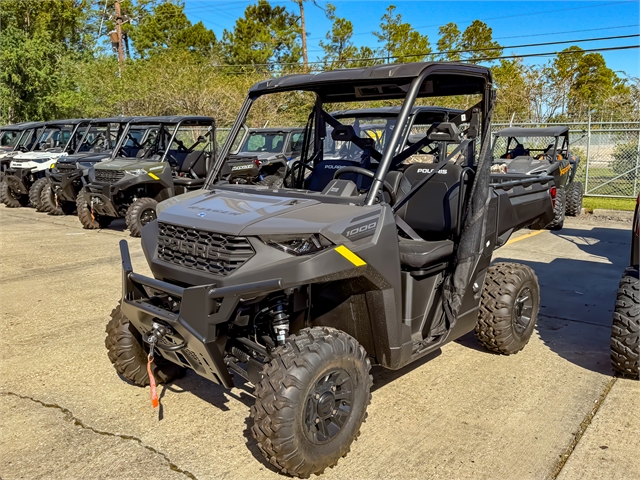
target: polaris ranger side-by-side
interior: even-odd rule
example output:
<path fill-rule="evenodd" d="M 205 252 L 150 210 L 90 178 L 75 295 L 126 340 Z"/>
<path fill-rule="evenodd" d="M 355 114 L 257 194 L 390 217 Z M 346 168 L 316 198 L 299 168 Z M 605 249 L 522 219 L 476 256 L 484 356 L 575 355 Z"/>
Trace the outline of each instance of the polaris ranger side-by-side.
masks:
<path fill-rule="evenodd" d="M 230 154 L 226 163 L 229 170 L 227 179 L 231 183 L 259 184 L 276 187 L 281 187 L 288 163 L 298 158 L 301 152 L 304 128 L 296 127 L 250 129 L 245 136 L 238 152 Z"/>
<path fill-rule="evenodd" d="M 2 195 L 5 205 L 12 207 L 25 206 L 30 203 L 37 211 L 42 211 L 41 198 L 41 192 L 47 183 L 45 172 L 60 158 L 75 151 L 89 122 L 89 119 L 69 119 L 46 122 L 44 127 L 37 131 L 37 139 L 31 150 L 15 155 L 12 159 L 9 167 L 5 172 L 3 185 L 5 190 Z"/>
<path fill-rule="evenodd" d="M 117 154 L 111 161 L 98 163 L 90 173 L 90 180 L 77 202 L 79 219 L 86 228 L 92 228 L 91 223 L 97 221 L 104 227 L 115 218 L 124 217 L 132 236 L 139 236 L 142 227 L 156 218 L 156 206 L 158 202 L 189 191 L 200 189 L 204 186 L 206 173 L 215 153 L 215 125 L 212 117 L 186 116 L 140 117 L 131 119 L 116 148 Z M 134 136 L 135 130 L 145 130 L 145 137 L 140 143 Z M 136 148 L 131 149 L 127 147 L 131 141 Z"/>
<path fill-rule="evenodd" d="M 71 214 L 77 207 L 77 199 L 81 189 L 88 183 L 89 172 L 96 163 L 106 161 L 116 155 L 115 148 L 131 117 L 115 117 L 111 118 L 94 119 L 86 130 L 77 150 L 74 154 L 59 159 L 52 168 L 46 172 L 48 183 L 42 190 L 41 199 L 43 210 L 54 215 Z M 129 132 L 130 138 L 120 147 L 122 154 L 135 156 L 139 149 L 135 143 L 143 141 L 146 130 L 133 129 Z M 100 222 L 94 218 L 87 221 L 87 227 L 100 228 Z"/>
<path fill-rule="evenodd" d="M 371 364 L 397 370 L 475 329 L 478 339 L 491 351 L 508 355 L 522 350 L 535 328 L 540 300 L 538 282 L 532 268 L 517 263 L 490 264 L 494 249 L 503 244 L 514 230 L 543 216 L 549 222 L 553 215 L 549 186 L 553 178 L 521 175 L 495 180 L 491 179 L 490 127 L 495 95 L 489 68 L 456 63 L 413 63 L 280 77 L 254 84 L 211 171 L 205 189 L 158 204 L 158 218 L 142 228 L 142 247 L 154 277 L 142 276 L 133 270 L 126 241 L 121 241 L 123 295 L 107 327 L 106 348 L 117 373 L 139 385 L 148 385 L 153 378 L 167 383 L 189 369 L 230 389 L 234 374 L 255 385 L 255 404 L 251 409 L 253 435 L 268 461 L 285 473 L 305 477 L 336 464 L 348 452 L 364 421 L 371 396 Z M 317 97 L 307 122 L 299 167 L 293 171 L 291 189 L 217 182 L 224 161 L 254 102 L 264 95 L 292 91 L 312 92 Z M 330 103 L 396 99 L 403 102 L 392 133 L 380 152 L 372 140 L 360 137 L 352 125 L 342 124 L 328 113 Z M 409 149 L 400 143 L 416 98 L 467 94 L 480 102 L 448 121 L 435 123 Z M 323 157 L 326 138 L 355 145 L 362 152 L 358 166 Z M 436 162 L 408 164 L 404 161 L 430 144 L 440 152 Z M 334 173 L 324 183 L 316 177 L 330 164 Z"/>
<path fill-rule="evenodd" d="M 543 128 L 528 128 L 510 127 L 497 132 L 494 147 L 494 154 L 501 156 L 493 161 L 507 173 L 525 173 L 529 175 L 553 175 L 556 190 L 554 206 L 555 210 L 554 219 L 546 228 L 557 230 L 562 228 L 565 215 L 574 216 L 579 215 L 582 209 L 583 187 L 581 183 L 574 180 L 580 159 L 571 152 L 569 144 L 569 128 L 565 126 L 555 126 Z"/>
<path fill-rule="evenodd" d="M 0 201 L 6 204 L 5 199 L 6 195 L 12 193 L 4 183 L 4 176 L 5 172 L 10 166 L 11 160 L 18 154 L 30 151 L 36 147 L 39 136 L 39 130 L 46 125 L 42 122 L 25 122 L 8 126 L 2 128 L 2 149 L 0 149 Z M 23 197 L 18 193 L 14 193 L 11 197 L 12 204 L 17 202 L 17 206 L 21 206 L 21 202 L 28 205 L 28 197 Z"/>

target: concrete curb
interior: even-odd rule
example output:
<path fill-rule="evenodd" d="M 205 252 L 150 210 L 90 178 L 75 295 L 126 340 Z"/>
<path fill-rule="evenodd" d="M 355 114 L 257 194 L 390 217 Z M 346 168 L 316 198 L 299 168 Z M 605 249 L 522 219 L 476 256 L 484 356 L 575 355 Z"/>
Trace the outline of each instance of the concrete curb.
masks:
<path fill-rule="evenodd" d="M 600 217 L 605 217 L 622 221 L 632 221 L 634 213 L 633 211 L 612 210 L 606 209 L 593 209 L 593 215 Z"/>

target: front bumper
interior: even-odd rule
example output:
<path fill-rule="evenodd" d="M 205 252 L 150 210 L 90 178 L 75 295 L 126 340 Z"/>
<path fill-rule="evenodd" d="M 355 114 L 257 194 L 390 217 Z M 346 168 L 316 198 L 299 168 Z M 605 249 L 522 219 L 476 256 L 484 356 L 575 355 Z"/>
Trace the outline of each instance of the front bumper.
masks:
<path fill-rule="evenodd" d="M 3 179 L 10 187 L 14 192 L 25 195 L 29 193 L 30 184 L 32 183 L 31 180 L 32 173 L 30 169 L 21 169 L 23 168 L 15 169 L 10 168 L 5 171 Z"/>
<path fill-rule="evenodd" d="M 78 192 L 86 182 L 84 180 L 82 170 L 72 170 L 64 173 L 56 173 L 48 171 L 47 175 L 50 181 L 52 190 L 53 190 L 61 201 L 75 201 Z"/>
<path fill-rule="evenodd" d="M 153 328 L 154 322 L 170 326 L 173 333 L 162 338 L 157 347 L 162 356 L 169 361 L 192 369 L 200 375 L 228 388 L 233 387 L 233 382 L 224 360 L 226 336 L 220 329 L 220 324 L 230 321 L 242 296 L 281 290 L 281 279 L 274 279 L 217 288 L 215 284 L 197 286 L 185 288 L 135 273 L 132 268 L 127 241 L 120 240 L 123 282 L 122 312 L 142 335 L 147 335 Z M 165 305 L 173 305 L 173 309 L 168 309 Z M 183 344 L 184 348 L 175 349 Z"/>
<path fill-rule="evenodd" d="M 113 217 L 119 217 L 118 210 L 112 199 L 118 189 L 110 184 L 105 184 L 91 183 L 86 185 L 85 195 L 87 203 L 91 206 L 93 212 L 99 215 Z"/>

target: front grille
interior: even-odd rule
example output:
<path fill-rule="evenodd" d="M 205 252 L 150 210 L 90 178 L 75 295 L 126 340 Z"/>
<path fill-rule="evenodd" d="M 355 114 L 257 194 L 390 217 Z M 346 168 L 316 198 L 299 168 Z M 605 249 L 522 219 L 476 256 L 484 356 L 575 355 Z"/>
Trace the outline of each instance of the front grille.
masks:
<path fill-rule="evenodd" d="M 95 180 L 99 182 L 106 183 L 115 183 L 124 177 L 124 171 L 105 169 L 95 169 Z"/>
<path fill-rule="evenodd" d="M 255 253 L 250 243 L 246 237 L 241 237 L 188 228 L 159 222 L 158 257 L 162 260 L 171 263 L 217 275 L 225 276 L 234 271 L 251 258 Z"/>
<path fill-rule="evenodd" d="M 69 173 L 77 170 L 76 164 L 72 163 L 59 163 L 55 166 L 59 171 L 65 173 Z"/>

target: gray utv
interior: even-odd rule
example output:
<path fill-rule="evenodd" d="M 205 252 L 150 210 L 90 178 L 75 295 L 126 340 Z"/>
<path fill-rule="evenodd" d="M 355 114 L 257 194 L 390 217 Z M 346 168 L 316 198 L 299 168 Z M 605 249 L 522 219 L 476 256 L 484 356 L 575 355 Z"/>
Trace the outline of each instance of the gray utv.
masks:
<path fill-rule="evenodd" d="M 301 152 L 304 129 L 293 127 L 289 128 L 274 128 L 250 129 L 242 141 L 239 151 L 229 155 L 226 165 L 229 169 L 228 182 L 238 184 L 257 184 L 278 187 L 283 186 L 283 180 L 288 164 L 299 157 Z"/>
<path fill-rule="evenodd" d="M 140 236 L 142 227 L 156 218 L 156 205 L 161 201 L 186 192 L 200 189 L 204 186 L 206 174 L 215 152 L 215 126 L 213 118 L 197 116 L 169 116 L 165 117 L 137 117 L 130 120 L 117 145 L 115 155 L 110 161 L 97 163 L 90 173 L 90 180 L 77 200 L 78 217 L 85 228 L 92 228 L 96 221 L 102 229 L 116 218 L 124 218 L 132 236 Z M 137 133 L 144 132 L 142 139 L 138 142 Z"/>
<path fill-rule="evenodd" d="M 539 218 L 552 219 L 551 177 L 491 178 L 490 127 L 495 95 L 489 68 L 451 63 L 413 63 L 282 77 L 254 84 L 213 167 L 205 189 L 159 203 L 157 219 L 143 227 L 142 246 L 153 277 L 134 272 L 126 241 L 121 241 L 123 294 L 107 326 L 106 348 L 117 373 L 140 386 L 153 381 L 170 382 L 188 369 L 226 388 L 234 388 L 233 374 L 255 386 L 255 405 L 251 408 L 252 432 L 265 458 L 282 472 L 302 477 L 320 473 L 346 455 L 361 428 L 371 396 L 371 364 L 396 371 L 472 330 L 491 352 L 508 355 L 523 349 L 535 327 L 540 302 L 538 282 L 532 268 L 514 263 L 491 264 L 492 253 L 517 229 Z M 313 92 L 316 99 L 306 126 L 300 161 L 293 167 L 291 189 L 219 182 L 221 169 L 254 101 L 264 95 L 292 91 Z M 359 136 L 352 125 L 343 124 L 329 114 L 327 104 L 399 99 L 403 104 L 390 137 L 380 152 L 372 139 Z M 474 95 L 480 102 L 448 121 L 435 123 L 408 149 L 399 145 L 417 97 Z M 323 157 L 329 130 L 332 140 L 354 145 L 362 151 L 359 163 Z M 419 151 L 435 146 L 432 164 L 404 162 Z M 153 362 L 147 374 L 148 354 Z"/>
<path fill-rule="evenodd" d="M 93 119 L 86 130 L 77 150 L 74 154 L 60 158 L 52 168 L 46 172 L 48 183 L 42 190 L 41 199 L 43 210 L 53 215 L 71 214 L 77 207 L 78 196 L 83 196 L 82 190 L 89 181 L 90 172 L 97 163 L 106 161 L 119 154 L 125 156 L 134 156 L 140 151 L 139 143 L 143 141 L 148 132 L 143 128 L 134 128 L 129 130 L 129 138 L 122 143 L 118 152 L 114 149 L 120 140 L 127 125 L 134 117 L 115 117 L 109 118 Z M 86 220 L 86 228 L 100 228 L 99 219 L 91 218 L 87 211 L 83 210 Z"/>
<path fill-rule="evenodd" d="M 571 152 L 569 142 L 569 128 L 565 126 L 553 126 L 544 128 L 530 128 L 510 127 L 495 133 L 496 139 L 494 146 L 494 154 L 501 157 L 494 159 L 494 171 L 501 171 L 505 173 L 524 173 L 528 175 L 550 175 L 554 177 L 554 219 L 546 228 L 559 231 L 563 226 L 565 215 L 574 216 L 579 215 L 582 209 L 583 193 L 583 184 L 575 180 L 575 175 L 577 171 L 580 159 Z"/>

